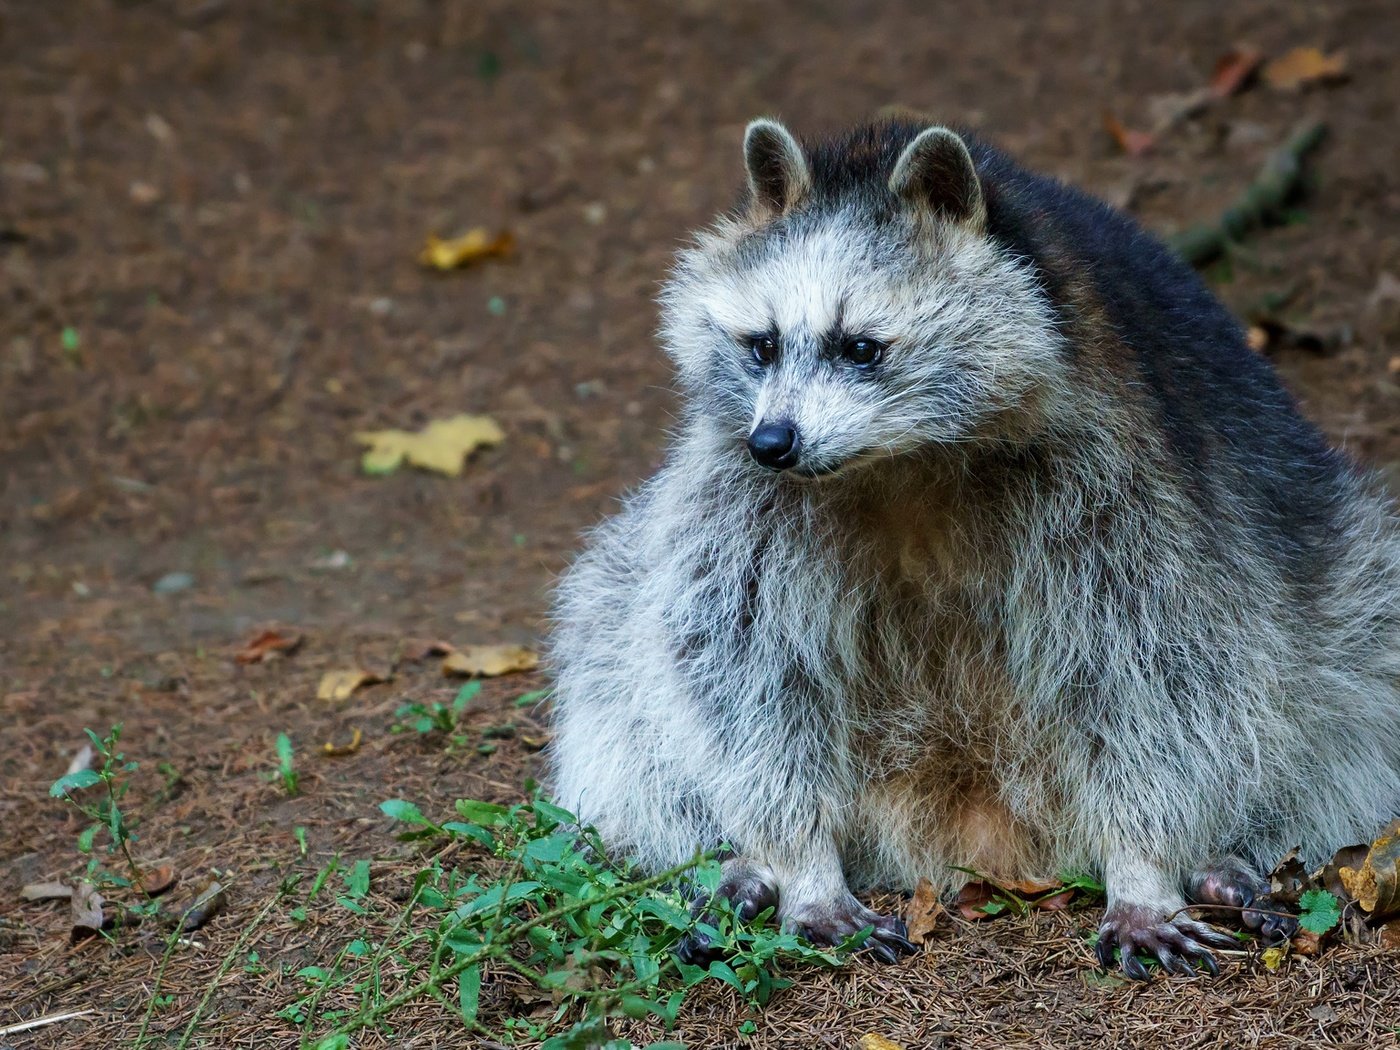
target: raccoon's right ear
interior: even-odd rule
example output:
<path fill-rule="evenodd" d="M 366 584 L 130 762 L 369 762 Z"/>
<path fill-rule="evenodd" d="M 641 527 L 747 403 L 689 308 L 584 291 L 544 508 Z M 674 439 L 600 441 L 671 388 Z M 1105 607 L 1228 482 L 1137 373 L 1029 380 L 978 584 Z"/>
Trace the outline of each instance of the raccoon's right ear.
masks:
<path fill-rule="evenodd" d="M 803 150 L 792 134 L 781 123 L 763 118 L 752 121 L 747 127 L 744 140 L 744 156 L 753 204 L 758 211 L 769 217 L 782 215 L 805 196 L 811 185 L 810 170 Z"/>
<path fill-rule="evenodd" d="M 939 219 L 968 225 L 980 230 L 985 224 L 986 210 L 982 187 L 971 154 L 962 138 L 948 128 L 935 126 L 926 129 L 913 139 L 898 158 L 888 183 L 890 191 L 898 198 L 917 211 L 930 212 Z"/>

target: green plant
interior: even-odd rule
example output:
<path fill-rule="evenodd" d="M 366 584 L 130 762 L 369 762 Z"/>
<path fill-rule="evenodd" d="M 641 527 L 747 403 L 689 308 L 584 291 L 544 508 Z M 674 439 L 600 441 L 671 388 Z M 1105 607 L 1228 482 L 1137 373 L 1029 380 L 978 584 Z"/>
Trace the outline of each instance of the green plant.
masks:
<path fill-rule="evenodd" d="M 1102 883 L 1087 875 L 1072 873 L 1060 873 L 1057 883 L 1035 893 L 1027 894 L 1003 885 L 973 869 L 954 866 L 954 870 L 962 872 L 992 888 L 993 892 L 991 900 L 981 906 L 980 911 L 988 915 L 998 915 L 1005 912 L 1016 915 L 1027 915 L 1043 902 L 1072 891 L 1079 895 L 1091 898 L 1102 898 L 1106 891 Z"/>
<path fill-rule="evenodd" d="M 718 900 L 701 921 L 692 916 L 688 901 L 694 892 L 713 893 L 719 879 L 719 863 L 703 855 L 670 870 L 648 876 L 607 861 L 595 831 L 578 829 L 573 815 L 539 798 L 511 807 L 460 799 L 452 819 L 438 824 L 407 800 L 385 801 L 381 811 L 407 827 L 401 838 L 460 855 L 470 865 L 449 868 L 440 853 L 414 874 L 406 905 L 388 914 L 368 892 L 371 868 L 363 860 L 350 868 L 337 904 L 365 917 L 366 929 L 346 944 L 328 965 L 307 967 L 297 974 L 305 990 L 279 1015 L 302 1028 L 304 1046 L 335 1050 L 362 1028 L 391 1026 L 395 1012 L 414 1000 L 433 998 L 456 1015 L 467 1030 L 496 1041 L 543 1040 L 542 1050 L 628 1044 L 608 1042 L 607 1020 L 618 1015 L 672 1026 L 689 989 L 707 979 L 725 982 L 756 1006 L 792 982 L 783 973 L 798 965 L 839 966 L 860 936 L 835 949 L 820 949 L 764 923 L 771 915 L 740 923 L 727 903 Z M 555 1003 L 549 1016 L 512 1015 L 510 1005 L 523 997 L 483 996 L 483 988 L 505 976 L 536 989 L 535 1000 Z M 678 940 L 693 929 L 707 933 L 726 956 L 707 967 L 685 965 L 674 956 Z M 329 1021 L 331 1030 L 311 1034 Z"/>
<path fill-rule="evenodd" d="M 122 727 L 118 723 L 101 739 L 90 729 L 84 730 L 94 748 L 94 760 L 100 760 L 101 766 L 69 772 L 50 786 L 51 797 L 64 799 L 92 822 L 78 835 L 77 845 L 80 852 L 89 857 L 84 878 L 98 888 L 140 889 L 142 899 L 123 905 L 129 911 L 142 916 L 152 913 L 157 906 L 145 893 L 141 872 L 132 855 L 131 846 L 139 840 L 121 804 L 129 788 L 129 775 L 139 769 L 139 763 L 127 760 L 117 748 Z M 119 858 L 126 874 L 115 873 L 103 860 Z M 98 836 L 105 832 L 102 855 L 96 852 Z M 100 786 L 103 790 L 95 796 L 86 795 L 87 789 Z"/>
<path fill-rule="evenodd" d="M 299 776 L 294 766 L 294 749 L 290 737 L 285 733 L 279 733 L 275 742 L 275 749 L 278 766 L 273 778 L 279 781 L 286 795 L 293 796 L 298 795 Z"/>
<path fill-rule="evenodd" d="M 1315 889 L 1306 890 L 1299 898 L 1299 925 L 1304 929 L 1319 935 L 1325 934 L 1339 923 L 1342 909 L 1341 901 L 1333 894 L 1323 889 Z"/>
<path fill-rule="evenodd" d="M 481 690 L 481 682 L 473 680 L 463 685 L 449 705 L 435 701 L 426 704 L 415 702 L 399 705 L 394 715 L 399 721 L 390 728 L 393 733 L 413 732 L 420 735 L 441 734 L 448 737 L 452 747 L 465 747 L 469 737 L 458 731 L 461 718 L 467 707 Z"/>

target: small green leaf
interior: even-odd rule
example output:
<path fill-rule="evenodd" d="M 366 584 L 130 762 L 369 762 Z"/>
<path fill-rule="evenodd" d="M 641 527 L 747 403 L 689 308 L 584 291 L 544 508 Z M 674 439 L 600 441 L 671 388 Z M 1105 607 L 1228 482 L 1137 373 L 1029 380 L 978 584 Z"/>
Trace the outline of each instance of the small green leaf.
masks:
<path fill-rule="evenodd" d="M 94 823 L 85 828 L 79 835 L 77 841 L 77 847 L 81 853 L 87 854 L 92 851 L 95 836 L 102 826 L 100 823 Z"/>
<path fill-rule="evenodd" d="M 1339 923 L 1341 912 L 1341 904 L 1337 897 L 1323 889 L 1312 889 L 1303 893 L 1299 899 L 1300 914 L 1299 923 L 1302 928 L 1319 935 L 1326 933 Z"/>
<path fill-rule="evenodd" d="M 101 775 L 92 769 L 84 769 L 67 774 L 55 782 L 51 787 L 49 792 L 52 797 L 62 797 L 70 792 L 93 786 L 101 782 Z"/>
<path fill-rule="evenodd" d="M 363 897 L 367 894 L 370 884 L 370 866 L 367 860 L 358 860 L 346 874 L 344 879 L 348 894 L 352 897 L 357 898 Z"/>
<path fill-rule="evenodd" d="M 466 683 L 458 691 L 452 703 L 452 711 L 459 715 L 467 704 L 481 692 L 482 684 L 478 679 Z"/>
<path fill-rule="evenodd" d="M 462 972 L 458 978 L 459 1002 L 464 1022 L 469 1026 L 474 1024 L 478 1015 L 481 980 L 481 964 L 475 964 Z"/>
<path fill-rule="evenodd" d="M 401 799 L 392 799 L 381 803 L 379 809 L 387 816 L 393 819 L 408 823 L 427 827 L 436 828 L 435 824 L 425 817 L 415 804 Z"/>
<path fill-rule="evenodd" d="M 469 799 L 459 799 L 455 804 L 456 813 L 466 821 L 487 826 L 503 823 L 508 813 L 506 807 L 495 804 Z"/>

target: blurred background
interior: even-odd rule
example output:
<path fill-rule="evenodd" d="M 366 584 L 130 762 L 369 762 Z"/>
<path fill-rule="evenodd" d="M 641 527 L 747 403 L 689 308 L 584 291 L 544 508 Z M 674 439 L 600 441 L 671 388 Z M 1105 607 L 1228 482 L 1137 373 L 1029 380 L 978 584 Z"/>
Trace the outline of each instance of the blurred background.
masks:
<path fill-rule="evenodd" d="M 589 528 L 660 462 L 677 407 L 655 338 L 657 285 L 686 235 L 735 199 L 745 122 L 766 113 L 811 136 L 901 105 L 979 130 L 1032 166 L 1089 188 L 1167 236 L 1219 216 L 1300 124 L 1326 123 L 1304 194 L 1202 271 L 1325 430 L 1358 458 L 1400 482 L 1399 6 L 1392 0 L 850 2 L 465 0 L 0 0 L 0 716 L 0 869 L 9 869 L 0 894 L 0 939 L 0 988 L 18 989 L 0 1022 L 100 1002 L 130 1028 L 160 952 L 69 951 L 63 910 L 15 902 L 10 884 L 71 873 L 78 822 L 46 788 L 82 757 L 83 729 L 125 723 L 144 852 L 188 873 L 234 871 L 244 881 L 189 966 L 208 972 L 281 872 L 385 846 L 380 799 L 516 798 L 548 741 L 547 718 L 516 702 L 548 684 L 537 673 L 490 680 L 445 740 L 414 712 L 461 695 L 429 658 L 446 644 L 539 644 L 552 582 Z M 873 1017 L 903 1001 L 912 1026 L 937 1012 L 966 1045 L 1010 1045 L 985 1025 L 1046 1004 L 996 993 L 1006 965 L 1090 998 L 1063 956 L 1031 958 L 1024 930 L 990 948 L 979 930 L 960 963 L 949 952 L 865 984 Z M 363 432 L 420 430 L 463 413 L 490 417 L 500 433 L 455 475 L 363 458 Z M 1026 1015 L 1049 1047 L 1097 1024 L 1111 1035 L 1184 1016 L 1168 984 L 1116 1004 Z M 226 1045 L 289 1045 L 277 988 L 235 969 L 214 1009 Z M 1319 1035 L 1310 976 L 1262 978 L 1217 987 L 1298 1043 Z M 838 973 L 783 1001 L 757 1045 L 786 1045 L 783 1024 L 848 1017 L 847 979 Z M 1365 1046 L 1375 1018 L 1369 971 L 1326 992 L 1329 1025 Z M 345 932 L 275 920 L 265 955 L 321 938 L 323 959 Z M 57 1026 L 31 1045 L 113 1046 L 116 1028 Z M 270 782 L 278 733 L 302 778 L 296 797 Z M 709 1006 L 732 1034 L 739 1016 L 720 990 Z M 328 674 L 361 676 L 326 693 Z"/>
<path fill-rule="evenodd" d="M 812 135 L 902 104 L 981 130 L 1025 160 L 1127 207 L 1164 233 L 1216 216 L 1299 121 L 1320 117 L 1330 128 L 1312 191 L 1280 228 L 1255 237 L 1208 275 L 1238 312 L 1288 326 L 1274 356 L 1313 415 L 1360 456 L 1382 466 L 1396 458 L 1400 182 L 1396 182 L 1397 12 L 1392 2 L 985 3 L 552 3 L 338 0 L 306 2 L 81 2 L 0 5 L 0 653 L 41 667 L 70 646 L 149 650 L 230 637 L 266 620 L 447 635 L 467 630 L 523 640 L 539 632 L 549 582 L 588 525 L 659 461 L 673 404 L 652 301 L 676 245 L 736 195 L 742 127 L 755 114 L 775 114 Z M 406 469 L 378 478 L 361 473 L 355 432 L 389 427 L 413 430 L 463 411 L 490 414 L 507 435 L 453 479 Z M 1270 59 L 1302 46 L 1341 60 L 1339 72 L 1284 88 L 1252 78 L 1233 96 L 1174 119 L 1170 108 L 1209 82 L 1218 61 L 1242 45 Z M 454 236 L 478 227 L 514 238 L 512 252 L 440 274 L 417 261 L 427 235 Z M 1136 157 L 1104 129 L 1106 115 L 1131 137 L 1170 125 Z"/>

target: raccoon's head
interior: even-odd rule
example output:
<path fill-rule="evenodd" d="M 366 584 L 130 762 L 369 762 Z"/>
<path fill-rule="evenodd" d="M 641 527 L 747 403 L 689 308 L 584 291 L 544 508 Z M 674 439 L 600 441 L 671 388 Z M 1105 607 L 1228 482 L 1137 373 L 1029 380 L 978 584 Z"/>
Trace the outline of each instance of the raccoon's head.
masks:
<path fill-rule="evenodd" d="M 831 476 L 877 460 L 954 442 L 1005 438 L 1007 420 L 1030 409 L 1036 390 L 1061 369 L 1053 312 L 1028 263 L 999 246 L 988 233 L 986 193 L 966 142 L 949 129 L 895 122 L 861 129 L 845 139 L 806 150 L 780 123 L 757 119 L 748 128 L 743 145 L 749 191 L 743 210 L 700 235 L 696 246 L 682 253 L 663 295 L 663 333 L 698 425 L 708 427 L 748 463 L 800 477 Z"/>

